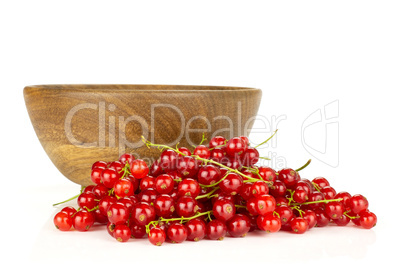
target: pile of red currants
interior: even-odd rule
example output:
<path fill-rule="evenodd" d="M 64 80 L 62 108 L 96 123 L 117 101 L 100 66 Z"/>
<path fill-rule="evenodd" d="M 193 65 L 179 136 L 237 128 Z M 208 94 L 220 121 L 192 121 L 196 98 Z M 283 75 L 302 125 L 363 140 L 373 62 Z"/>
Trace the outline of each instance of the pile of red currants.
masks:
<path fill-rule="evenodd" d="M 260 158 L 257 147 L 251 147 L 247 136 L 235 137 L 228 140 L 220 136 L 215 136 L 209 142 L 208 146 L 202 145 L 205 139 L 191 152 L 187 147 L 175 148 L 158 144 L 154 144 L 142 138 L 148 148 L 155 147 L 161 151 L 160 158 L 148 166 L 146 162 L 127 153 L 122 155 L 118 161 L 110 162 L 98 161 L 92 165 L 91 178 L 94 184 L 83 188 L 77 197 L 78 209 L 69 206 L 64 208 L 54 216 L 54 224 L 60 231 L 67 231 L 73 228 L 79 231 L 88 231 L 95 223 L 106 225 L 107 232 L 118 241 L 125 242 L 132 238 L 142 238 L 147 236 L 151 243 L 158 246 L 165 242 L 180 243 L 186 240 L 197 241 L 206 238 L 212 240 L 221 240 L 228 235 L 232 237 L 243 237 L 249 232 L 261 230 L 272 233 L 282 230 L 301 234 L 314 227 L 323 227 L 333 223 L 343 227 L 351 221 L 358 226 L 369 229 L 375 226 L 377 219 L 375 214 L 368 210 L 368 200 L 359 194 L 353 196 L 347 192 L 337 192 L 324 177 L 318 177 L 312 180 L 302 179 L 298 173 L 311 162 L 295 170 L 288 168 L 277 171 L 269 167 L 256 165 Z"/>

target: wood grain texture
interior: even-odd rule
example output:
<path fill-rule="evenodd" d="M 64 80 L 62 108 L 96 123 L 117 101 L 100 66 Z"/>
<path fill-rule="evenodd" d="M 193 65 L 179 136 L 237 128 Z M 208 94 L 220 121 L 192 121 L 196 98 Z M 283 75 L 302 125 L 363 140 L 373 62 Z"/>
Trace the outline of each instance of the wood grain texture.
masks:
<path fill-rule="evenodd" d="M 97 160 L 116 161 L 122 152 L 129 152 L 150 162 L 158 157 L 160 153 L 156 148 L 149 149 L 142 144 L 140 137 L 144 136 L 155 143 L 178 145 L 189 147 L 200 142 L 203 131 L 209 139 L 213 134 L 226 136 L 248 135 L 258 111 L 261 97 L 261 90 L 248 88 L 203 86 L 147 85 L 40 85 L 24 87 L 25 102 L 33 126 L 40 142 L 50 159 L 63 175 L 73 182 L 83 185 L 91 185 L 90 172 L 92 164 Z"/>

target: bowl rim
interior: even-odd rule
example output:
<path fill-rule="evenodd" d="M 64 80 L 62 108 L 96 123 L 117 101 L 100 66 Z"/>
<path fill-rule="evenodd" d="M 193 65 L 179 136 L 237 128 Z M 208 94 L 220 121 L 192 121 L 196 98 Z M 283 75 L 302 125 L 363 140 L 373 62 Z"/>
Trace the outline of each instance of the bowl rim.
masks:
<path fill-rule="evenodd" d="M 187 92 L 228 92 L 232 91 L 241 92 L 246 92 L 261 91 L 261 89 L 249 87 L 225 86 L 196 85 L 185 85 L 163 84 L 43 84 L 39 85 L 30 85 L 25 87 L 24 90 L 50 90 L 73 91 L 84 91 L 99 92 L 114 91 L 125 92 L 123 91 L 132 92 Z"/>

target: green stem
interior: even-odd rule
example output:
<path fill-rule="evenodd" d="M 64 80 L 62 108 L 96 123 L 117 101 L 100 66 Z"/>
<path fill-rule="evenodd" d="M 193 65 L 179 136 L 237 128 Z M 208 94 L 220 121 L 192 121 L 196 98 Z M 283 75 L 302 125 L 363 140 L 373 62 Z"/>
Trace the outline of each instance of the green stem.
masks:
<path fill-rule="evenodd" d="M 68 199 L 61 202 L 60 202 L 53 204 L 53 206 L 57 206 L 57 205 L 65 203 L 74 199 L 78 197 L 78 196 L 82 193 L 78 194 Z"/>
<path fill-rule="evenodd" d="M 206 188 L 210 187 L 214 187 L 220 184 L 220 182 L 222 182 L 225 178 L 226 180 L 226 177 L 231 173 L 227 172 L 224 177 L 223 177 L 218 181 L 214 183 L 209 185 L 199 184 L 201 187 L 208 187 Z"/>
<path fill-rule="evenodd" d="M 295 170 L 297 172 L 302 170 L 308 166 L 311 162 L 311 159 L 309 159 L 303 166 Z"/>
<path fill-rule="evenodd" d="M 278 130 L 278 129 L 272 134 L 274 135 L 271 135 L 268 139 L 254 147 L 255 148 L 257 148 L 262 145 L 266 143 L 272 138 L 275 136 Z"/>
<path fill-rule="evenodd" d="M 339 198 L 337 199 L 321 200 L 315 201 L 305 202 L 300 205 L 306 205 L 318 203 L 325 203 L 334 202 L 338 202 L 343 200 L 343 198 Z"/>
<path fill-rule="evenodd" d="M 160 219 L 156 221 L 152 221 L 146 225 L 146 232 L 149 233 L 149 226 L 151 225 L 155 225 L 159 223 L 160 222 L 180 221 L 180 223 L 183 223 L 183 221 L 189 221 L 189 220 L 197 218 L 201 216 L 208 215 L 208 218 L 212 212 L 212 210 L 204 212 L 201 213 L 199 212 L 194 215 L 195 216 L 187 217 L 174 218 L 166 219 L 161 217 Z"/>
<path fill-rule="evenodd" d="M 205 198 L 209 198 L 213 197 L 211 195 L 219 189 L 219 187 L 217 187 L 215 188 L 208 193 L 203 195 L 200 195 L 195 198 L 196 200 L 199 199 Z"/>

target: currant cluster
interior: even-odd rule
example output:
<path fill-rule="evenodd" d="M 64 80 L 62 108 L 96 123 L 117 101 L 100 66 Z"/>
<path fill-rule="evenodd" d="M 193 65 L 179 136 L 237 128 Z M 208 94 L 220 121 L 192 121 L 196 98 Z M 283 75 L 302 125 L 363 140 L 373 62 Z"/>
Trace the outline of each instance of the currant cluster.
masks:
<path fill-rule="evenodd" d="M 220 136 L 215 136 L 209 142 L 208 146 L 204 145 L 205 139 L 192 151 L 186 147 L 174 148 L 165 145 L 155 144 L 143 139 L 146 146 L 158 148 L 161 152 L 160 157 L 149 166 L 145 161 L 127 153 L 120 156 L 119 160 L 112 162 L 99 161 L 93 164 L 91 174 L 92 185 L 85 187 L 77 197 L 78 210 L 70 206 L 64 208 L 54 216 L 54 224 L 59 230 L 67 231 L 73 228 L 79 231 L 88 231 L 95 223 L 106 225 L 108 233 L 118 241 L 125 242 L 132 238 L 142 238 L 147 236 L 150 242 L 155 245 L 160 245 L 166 241 L 180 243 L 186 240 L 197 241 L 206 238 L 212 240 L 222 240 L 225 236 L 244 237 L 248 232 L 259 230 L 271 233 L 283 230 L 301 234 L 314 227 L 324 227 L 332 222 L 343 227 L 351 221 L 356 225 L 369 229 L 376 225 L 376 215 L 368 210 L 368 200 L 361 195 L 352 195 L 346 192 L 337 192 L 325 178 L 319 177 L 312 180 L 301 179 L 299 172 L 311 162 L 297 169 L 284 168 L 278 172 L 269 167 L 256 165 L 260 158 L 257 148 L 264 143 L 251 147 L 247 136 L 235 137 L 228 140 Z"/>

